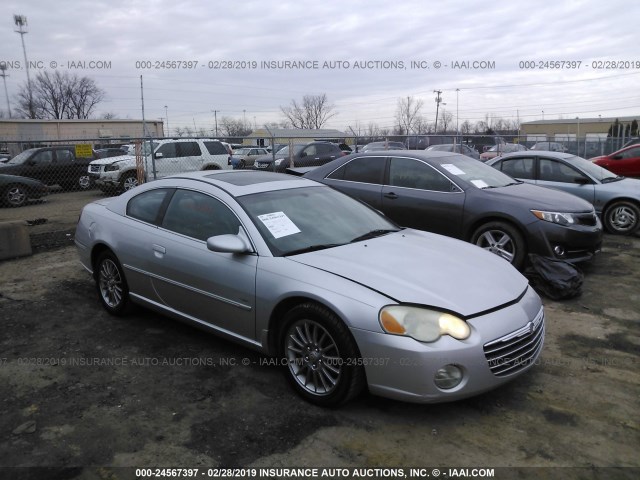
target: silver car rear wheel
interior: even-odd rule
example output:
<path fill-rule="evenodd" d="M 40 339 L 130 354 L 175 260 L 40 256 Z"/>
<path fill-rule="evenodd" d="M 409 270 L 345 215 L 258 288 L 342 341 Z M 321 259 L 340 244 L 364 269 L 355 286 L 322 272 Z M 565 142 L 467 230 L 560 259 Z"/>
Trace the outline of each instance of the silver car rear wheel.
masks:
<path fill-rule="evenodd" d="M 337 406 L 352 398 L 362 390 L 365 382 L 363 368 L 357 360 L 360 356 L 357 348 L 346 325 L 333 313 L 320 305 L 313 303 L 306 303 L 293 308 L 286 314 L 281 340 L 281 349 L 283 360 L 287 363 L 286 374 L 291 384 L 302 397 L 311 402 L 323 406 Z"/>

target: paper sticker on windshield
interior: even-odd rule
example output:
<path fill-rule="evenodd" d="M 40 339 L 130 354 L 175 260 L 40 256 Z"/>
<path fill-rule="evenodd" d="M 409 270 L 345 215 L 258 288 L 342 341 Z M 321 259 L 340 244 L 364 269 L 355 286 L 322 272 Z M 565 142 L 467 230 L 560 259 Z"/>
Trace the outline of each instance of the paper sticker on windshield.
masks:
<path fill-rule="evenodd" d="M 294 223 L 282 212 L 274 212 L 272 213 L 264 214 L 258 216 L 259 220 L 265 225 L 275 239 L 301 232 Z"/>
<path fill-rule="evenodd" d="M 455 175 L 463 175 L 466 173 L 456 166 L 452 164 L 442 164 L 442 167 L 451 173 Z"/>
<path fill-rule="evenodd" d="M 472 182 L 476 187 L 481 188 L 485 188 L 489 186 L 489 185 L 482 180 L 471 180 L 471 184 Z"/>

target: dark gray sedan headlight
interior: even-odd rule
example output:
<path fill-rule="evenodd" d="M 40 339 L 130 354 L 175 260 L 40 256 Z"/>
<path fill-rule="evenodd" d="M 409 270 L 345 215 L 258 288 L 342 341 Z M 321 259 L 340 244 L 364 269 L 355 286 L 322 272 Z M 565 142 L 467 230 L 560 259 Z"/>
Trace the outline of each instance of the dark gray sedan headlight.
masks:
<path fill-rule="evenodd" d="M 379 318 L 380 323 L 385 332 L 397 335 L 408 336 L 422 342 L 433 342 L 437 340 L 443 335 L 448 335 L 462 341 L 470 336 L 470 327 L 465 321 L 451 314 L 429 309 L 409 306 L 395 305 L 385 307 L 380 311 Z"/>
<path fill-rule="evenodd" d="M 551 212 L 536 210 L 530 210 L 537 218 L 541 220 L 566 226 L 573 225 L 577 223 L 576 219 L 576 215 L 571 213 L 561 212 Z"/>

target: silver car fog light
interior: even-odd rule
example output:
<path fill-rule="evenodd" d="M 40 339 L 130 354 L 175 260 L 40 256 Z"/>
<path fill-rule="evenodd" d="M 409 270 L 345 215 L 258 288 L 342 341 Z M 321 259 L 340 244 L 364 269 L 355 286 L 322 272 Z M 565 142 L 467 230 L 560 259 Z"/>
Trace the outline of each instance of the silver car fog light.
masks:
<path fill-rule="evenodd" d="M 463 378 L 463 374 L 462 370 L 457 365 L 449 364 L 439 369 L 436 373 L 434 378 L 434 382 L 438 388 L 443 389 L 450 389 L 455 387 L 459 385 Z"/>

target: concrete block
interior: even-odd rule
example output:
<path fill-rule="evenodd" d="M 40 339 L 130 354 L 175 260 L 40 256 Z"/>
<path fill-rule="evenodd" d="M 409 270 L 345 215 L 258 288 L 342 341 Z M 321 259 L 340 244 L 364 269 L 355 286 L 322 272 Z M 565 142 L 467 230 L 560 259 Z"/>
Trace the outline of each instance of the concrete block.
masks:
<path fill-rule="evenodd" d="M 22 256 L 27 256 L 32 254 L 32 249 L 28 230 L 26 224 L 22 221 L 7 221 L 5 222 L 0 222 L 0 260 L 10 259 Z"/>

